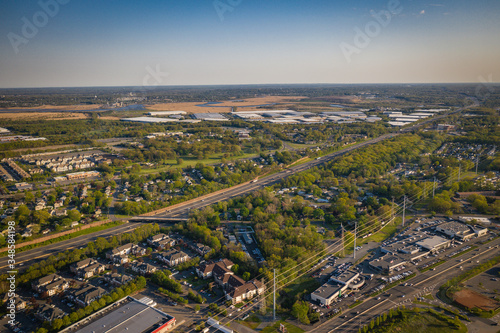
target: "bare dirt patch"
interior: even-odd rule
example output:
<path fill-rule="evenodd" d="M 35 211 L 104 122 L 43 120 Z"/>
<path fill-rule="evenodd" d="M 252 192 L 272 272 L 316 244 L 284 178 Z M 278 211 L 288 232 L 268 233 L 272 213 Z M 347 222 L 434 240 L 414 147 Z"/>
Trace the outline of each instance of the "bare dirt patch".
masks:
<path fill-rule="evenodd" d="M 268 96 L 264 97 L 249 98 L 242 100 L 232 100 L 226 101 L 216 104 L 218 107 L 202 107 L 197 105 L 204 104 L 203 102 L 168 103 L 164 103 L 151 105 L 147 105 L 146 108 L 150 111 L 184 111 L 188 113 L 224 113 L 231 112 L 231 107 L 235 107 L 256 106 L 265 104 L 280 103 L 288 103 L 307 98 L 302 96 Z M 238 111 L 243 111 L 247 108 L 243 108 Z"/>
<path fill-rule="evenodd" d="M 486 297 L 476 292 L 469 289 L 462 289 L 454 294 L 453 298 L 455 302 L 470 309 L 476 307 L 484 311 L 494 310 L 500 306 L 500 304 L 496 301 Z"/>
<path fill-rule="evenodd" d="M 57 105 L 59 106 L 53 105 L 46 105 L 35 107 L 20 107 L 4 108 L 0 108 L 0 110 L 13 111 L 20 110 L 24 110 L 28 109 L 33 110 L 41 110 L 39 111 L 48 110 L 70 111 L 74 110 L 75 111 L 80 111 L 93 110 L 101 108 L 103 105 L 98 104 L 94 105 L 90 104 L 91 105 Z"/>
<path fill-rule="evenodd" d="M 86 119 L 89 117 L 82 113 L 60 112 L 39 112 L 33 111 L 35 112 L 21 112 L 3 113 L 5 112 L 0 113 L 0 117 L 3 119 L 16 120 L 55 120 L 78 119 Z"/>

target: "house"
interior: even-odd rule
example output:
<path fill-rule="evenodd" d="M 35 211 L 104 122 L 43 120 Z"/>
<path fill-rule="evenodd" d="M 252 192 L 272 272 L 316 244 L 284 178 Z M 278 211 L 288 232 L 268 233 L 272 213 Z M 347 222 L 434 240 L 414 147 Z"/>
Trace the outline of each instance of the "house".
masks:
<path fill-rule="evenodd" d="M 113 249 L 107 252 L 106 254 L 106 258 L 110 259 L 114 259 L 114 257 L 118 257 L 130 254 L 133 246 L 135 245 L 131 243 L 129 243 L 114 249 Z"/>
<path fill-rule="evenodd" d="M 35 313 L 35 317 L 36 317 L 42 321 L 47 321 L 51 323 L 56 319 L 62 319 L 63 317 L 67 315 L 67 313 L 58 308 L 53 305 L 43 304 L 45 305 L 40 306 Z"/>
<path fill-rule="evenodd" d="M 148 238 L 147 242 L 152 246 L 160 250 L 169 248 L 175 245 L 176 241 L 165 234 L 159 234 Z"/>
<path fill-rule="evenodd" d="M 81 307 L 84 307 L 89 305 L 94 301 L 99 299 L 107 293 L 105 289 L 91 285 L 87 285 L 75 291 L 68 295 L 68 299 L 73 301 Z"/>
<path fill-rule="evenodd" d="M 105 270 L 106 266 L 102 264 L 91 258 L 89 258 L 76 263 L 75 263 L 70 266 L 70 270 L 77 275 L 84 278 L 89 278 L 97 275 L 101 273 Z"/>
<path fill-rule="evenodd" d="M 44 297 L 49 297 L 56 294 L 61 292 L 69 288 L 69 283 L 63 278 L 56 274 L 51 274 L 41 278 L 32 282 L 32 288 L 39 293 Z"/>
<path fill-rule="evenodd" d="M 105 281 L 106 281 L 115 286 L 120 286 L 132 281 L 133 277 L 129 275 L 124 274 L 112 273 L 107 273 L 104 277 Z"/>
<path fill-rule="evenodd" d="M 20 296 L 16 294 L 15 295 L 13 299 L 13 303 L 16 311 L 20 311 L 25 309 L 27 304 L 25 300 Z M 5 304 L 11 300 L 8 296 L 8 293 L 6 293 L 3 299 L 3 303 Z"/>
<path fill-rule="evenodd" d="M 154 266 L 146 263 L 133 262 L 135 263 L 131 266 L 132 271 L 142 275 L 147 275 L 152 274 L 158 269 Z"/>
<path fill-rule="evenodd" d="M 264 293 L 265 289 L 264 285 L 261 281 L 257 280 L 252 280 L 240 286 L 234 288 L 228 293 L 226 293 L 226 299 L 232 302 L 232 304 L 236 304 L 248 299 L 255 297 L 256 295 L 260 295 Z"/>
<path fill-rule="evenodd" d="M 222 271 L 225 270 L 230 271 L 231 267 L 235 264 L 233 262 L 227 259 L 224 259 L 216 263 L 204 263 L 200 265 L 196 268 L 196 272 L 198 276 L 204 279 L 206 279 L 212 277 L 215 266 L 221 266 L 217 269 Z"/>
<path fill-rule="evenodd" d="M 189 246 L 190 247 L 196 252 L 201 255 L 203 255 L 207 254 L 212 250 L 210 247 L 200 243 L 190 243 Z"/>
<path fill-rule="evenodd" d="M 169 250 L 171 251 L 161 253 L 158 255 L 158 259 L 172 267 L 184 262 L 188 261 L 190 259 L 189 255 L 188 255 L 182 251 L 174 250 Z"/>

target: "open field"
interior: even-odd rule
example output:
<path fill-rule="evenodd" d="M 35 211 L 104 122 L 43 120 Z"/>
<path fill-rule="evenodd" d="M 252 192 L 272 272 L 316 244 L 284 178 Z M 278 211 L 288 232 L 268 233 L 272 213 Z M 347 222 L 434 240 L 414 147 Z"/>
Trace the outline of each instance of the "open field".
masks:
<path fill-rule="evenodd" d="M 470 309 L 475 307 L 479 308 L 484 311 L 496 310 L 500 304 L 494 300 L 488 298 L 472 290 L 468 289 L 463 289 L 454 293 L 453 297 L 455 302 Z"/>
<path fill-rule="evenodd" d="M 149 105 L 146 105 L 147 110 L 152 111 L 185 111 L 188 113 L 226 113 L 231 112 L 231 107 L 246 107 L 238 110 L 239 111 L 250 111 L 255 108 L 246 108 L 249 106 L 277 103 L 288 103 L 307 98 L 302 96 L 268 96 L 266 97 L 260 97 L 234 101 L 224 101 L 215 105 L 218 107 L 201 107 L 196 105 L 204 104 L 204 102 L 194 102 L 172 103 L 165 103 Z"/>
<path fill-rule="evenodd" d="M 34 110 L 38 110 L 42 111 L 47 110 L 52 110 L 69 111 L 67 110 L 80 111 L 93 110 L 98 109 L 102 107 L 102 105 L 96 104 L 91 104 L 89 105 L 62 105 L 58 106 L 52 105 L 45 105 L 37 107 L 20 107 L 4 108 L 0 108 L 0 111 L 6 110 L 7 111 L 25 110 L 27 109 Z"/>
<path fill-rule="evenodd" d="M 79 119 L 86 119 L 89 117 L 83 113 L 61 112 L 40 112 L 35 111 L 31 112 L 5 112 L 0 113 L 0 117 L 3 119 L 16 120 L 28 120 L 32 121 L 47 120 L 56 120 Z"/>
<path fill-rule="evenodd" d="M 404 311 L 405 315 L 404 319 L 399 318 L 394 322 L 386 323 L 368 332 L 381 333 L 396 333 L 402 332 L 425 333 L 438 333 L 467 332 L 467 328 L 461 322 L 459 330 L 453 327 L 439 314 L 435 314 L 431 312 L 425 312 L 421 311 L 418 313 L 411 311 Z"/>

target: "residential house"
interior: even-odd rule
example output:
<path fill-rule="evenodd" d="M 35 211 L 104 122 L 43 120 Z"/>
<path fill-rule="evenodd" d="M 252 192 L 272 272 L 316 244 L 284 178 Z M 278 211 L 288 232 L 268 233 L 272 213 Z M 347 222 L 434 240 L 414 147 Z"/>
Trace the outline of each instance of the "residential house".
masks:
<path fill-rule="evenodd" d="M 91 285 L 87 285 L 77 290 L 72 292 L 68 295 L 68 299 L 73 301 L 81 307 L 84 307 L 90 305 L 94 301 L 99 299 L 107 293 L 105 289 Z"/>
<path fill-rule="evenodd" d="M 264 285 L 261 281 L 257 280 L 252 280 L 240 286 L 233 288 L 230 292 L 226 293 L 226 299 L 230 301 L 234 304 L 236 304 L 248 299 L 255 297 L 256 295 L 260 295 L 264 293 L 265 289 Z"/>
<path fill-rule="evenodd" d="M 69 283 L 63 278 L 56 274 L 51 274 L 41 278 L 32 282 L 32 288 L 39 293 L 44 297 L 48 297 L 56 294 L 65 290 L 69 287 Z"/>
<path fill-rule="evenodd" d="M 134 262 L 132 266 L 131 267 L 132 271 L 142 275 L 147 275 L 152 274 L 158 269 L 154 266 L 146 263 Z"/>
<path fill-rule="evenodd" d="M 161 253 L 158 255 L 158 259 L 172 267 L 184 262 L 188 261 L 190 259 L 189 255 L 188 255 L 182 251 L 174 250 L 169 250 L 171 251 Z"/>
<path fill-rule="evenodd" d="M 45 305 L 40 306 L 35 313 L 35 317 L 39 318 L 42 321 L 46 321 L 50 323 L 51 323 L 56 319 L 62 319 L 65 315 L 66 317 L 67 313 L 58 308 L 53 305 L 43 304 Z"/>
<path fill-rule="evenodd" d="M 212 277 L 214 269 L 216 265 L 221 267 L 218 269 L 222 270 L 226 269 L 229 271 L 234 264 L 233 262 L 227 259 L 224 259 L 216 263 L 212 262 L 211 263 L 207 262 L 200 265 L 196 268 L 196 272 L 198 276 L 204 279 L 206 279 Z"/>
<path fill-rule="evenodd" d="M 27 304 L 25 300 L 20 296 L 17 294 L 16 293 L 13 299 L 14 299 L 14 304 L 16 311 L 21 311 L 25 309 Z M 8 293 L 6 293 L 3 300 L 4 304 L 5 304 L 8 302 L 10 302 L 10 298 L 8 297 Z"/>
<path fill-rule="evenodd" d="M 209 253 L 212 249 L 210 247 L 200 243 L 189 243 L 188 245 L 196 252 L 201 255 L 204 255 Z"/>
<path fill-rule="evenodd" d="M 133 277 L 129 275 L 124 274 L 112 273 L 107 273 L 104 277 L 105 280 L 114 286 L 120 286 L 132 281 Z"/>
<path fill-rule="evenodd" d="M 77 275 L 84 278 L 89 278 L 97 275 L 103 272 L 106 267 L 102 264 L 91 258 L 89 258 L 76 263 L 75 263 L 70 266 L 70 270 Z"/>

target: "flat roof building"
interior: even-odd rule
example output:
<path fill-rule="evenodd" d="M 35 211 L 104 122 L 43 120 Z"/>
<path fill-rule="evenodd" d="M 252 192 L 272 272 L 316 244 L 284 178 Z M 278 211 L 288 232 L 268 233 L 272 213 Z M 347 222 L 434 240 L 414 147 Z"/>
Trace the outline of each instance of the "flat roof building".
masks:
<path fill-rule="evenodd" d="M 469 226 L 459 222 L 452 221 L 445 223 L 436 226 L 436 230 L 446 235 L 451 238 L 456 238 L 462 240 L 471 239 L 475 234 Z"/>
<path fill-rule="evenodd" d="M 451 242 L 450 240 L 437 236 L 434 236 L 423 239 L 415 244 L 419 246 L 425 250 L 432 252 L 434 252 L 440 249 L 446 248 L 450 246 Z"/>
<path fill-rule="evenodd" d="M 125 303 L 109 313 L 76 331 L 78 333 L 118 333 L 141 332 L 161 333 L 171 331 L 176 322 L 175 317 L 167 314 L 149 305 L 154 303 L 148 302 L 143 299 L 140 301 L 128 296 Z"/>
<path fill-rule="evenodd" d="M 342 293 L 349 287 L 346 285 L 341 285 L 332 281 L 328 281 L 328 282 L 324 284 L 312 293 L 311 294 L 311 300 L 316 301 L 324 305 L 329 305 L 336 299 L 342 295 Z"/>
<path fill-rule="evenodd" d="M 407 261 L 397 256 L 387 254 L 377 259 L 370 261 L 369 264 L 371 267 L 385 274 L 389 274 L 397 268 L 407 263 Z"/>

